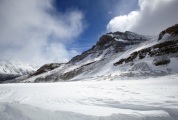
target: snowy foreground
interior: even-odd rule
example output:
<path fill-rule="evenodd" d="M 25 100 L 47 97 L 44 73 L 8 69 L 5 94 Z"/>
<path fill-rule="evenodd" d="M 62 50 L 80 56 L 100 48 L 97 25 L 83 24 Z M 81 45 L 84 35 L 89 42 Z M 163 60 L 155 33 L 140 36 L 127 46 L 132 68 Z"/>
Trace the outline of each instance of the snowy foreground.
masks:
<path fill-rule="evenodd" d="M 171 76 L 152 78 L 140 80 L 116 80 L 112 81 L 106 80 L 99 81 L 95 80 L 76 81 L 70 82 L 48 83 L 32 83 L 10 84 L 0 84 L 0 120 L 178 120 L 178 75 L 171 75 Z"/>

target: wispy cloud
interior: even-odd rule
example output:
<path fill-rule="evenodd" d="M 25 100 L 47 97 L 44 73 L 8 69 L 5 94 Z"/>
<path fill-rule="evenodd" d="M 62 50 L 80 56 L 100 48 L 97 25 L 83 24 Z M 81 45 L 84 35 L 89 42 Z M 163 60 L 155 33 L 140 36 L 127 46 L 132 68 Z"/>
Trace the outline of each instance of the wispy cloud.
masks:
<path fill-rule="evenodd" d="M 68 50 L 65 46 L 74 40 L 74 39 L 82 33 L 84 28 L 83 21 L 84 16 L 83 16 L 82 12 L 78 10 L 68 11 L 64 13 L 60 13 L 56 11 L 52 4 L 53 0 L 1 0 L 0 3 L 0 50 L 1 58 L 14 58 L 19 59 L 33 63 L 39 64 L 43 64 L 47 62 L 65 62 L 72 56 L 76 55 L 78 51 L 72 50 Z"/>
<path fill-rule="evenodd" d="M 128 30 L 143 34 L 150 35 L 156 35 L 162 30 L 168 27 L 177 23 L 178 23 L 178 13 L 177 15 L 178 7 L 178 1 L 176 0 L 139 0 L 138 4 L 139 4 L 140 9 L 135 11 L 132 11 L 129 13 L 130 14 L 117 16 L 110 20 L 110 21 L 107 26 L 107 30 L 110 31 L 124 31 Z"/>

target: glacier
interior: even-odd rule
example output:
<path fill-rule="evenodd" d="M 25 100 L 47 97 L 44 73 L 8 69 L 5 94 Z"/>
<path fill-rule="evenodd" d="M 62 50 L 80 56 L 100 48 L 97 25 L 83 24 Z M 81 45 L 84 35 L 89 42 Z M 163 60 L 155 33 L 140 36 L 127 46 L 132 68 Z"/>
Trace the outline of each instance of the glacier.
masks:
<path fill-rule="evenodd" d="M 47 83 L 20 83 L 0 84 L 0 119 L 3 120 L 54 120 L 58 119 L 65 120 L 178 120 L 178 74 L 177 74 L 160 77 L 152 77 L 145 79 L 139 79 L 133 78 L 129 80 L 111 79 L 109 76 L 107 79 L 101 76 L 97 78 L 89 78 L 84 80 L 76 81 L 65 82 Z"/>

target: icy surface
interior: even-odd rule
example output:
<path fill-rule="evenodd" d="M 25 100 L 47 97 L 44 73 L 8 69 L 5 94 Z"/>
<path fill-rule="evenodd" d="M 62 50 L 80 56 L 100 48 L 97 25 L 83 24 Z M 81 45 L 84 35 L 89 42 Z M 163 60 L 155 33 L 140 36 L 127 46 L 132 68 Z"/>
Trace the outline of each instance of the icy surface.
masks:
<path fill-rule="evenodd" d="M 170 76 L 151 78 L 135 80 L 116 80 L 111 81 L 111 76 L 106 79 L 102 77 L 95 79 L 89 79 L 81 81 L 71 82 L 47 83 L 41 83 L 35 84 L 36 83 L 0 84 L 0 119 L 5 120 L 58 120 L 56 119 L 65 120 L 107 120 L 178 120 L 178 75 L 170 75 Z"/>

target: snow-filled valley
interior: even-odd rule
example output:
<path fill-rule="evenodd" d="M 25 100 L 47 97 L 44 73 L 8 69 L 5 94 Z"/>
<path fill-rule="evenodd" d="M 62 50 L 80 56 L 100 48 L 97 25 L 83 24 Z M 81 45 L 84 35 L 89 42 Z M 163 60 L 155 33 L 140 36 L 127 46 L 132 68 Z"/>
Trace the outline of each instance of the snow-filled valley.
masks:
<path fill-rule="evenodd" d="M 104 77 L 93 78 L 89 78 L 84 80 L 76 81 L 65 82 L 49 83 L 20 83 L 0 84 L 0 120 L 178 120 L 178 74 L 159 77 L 152 77 L 145 79 L 138 79 L 134 78 L 131 80 L 124 80 L 116 79 L 112 80 L 108 76 L 108 79 L 104 79 Z"/>

